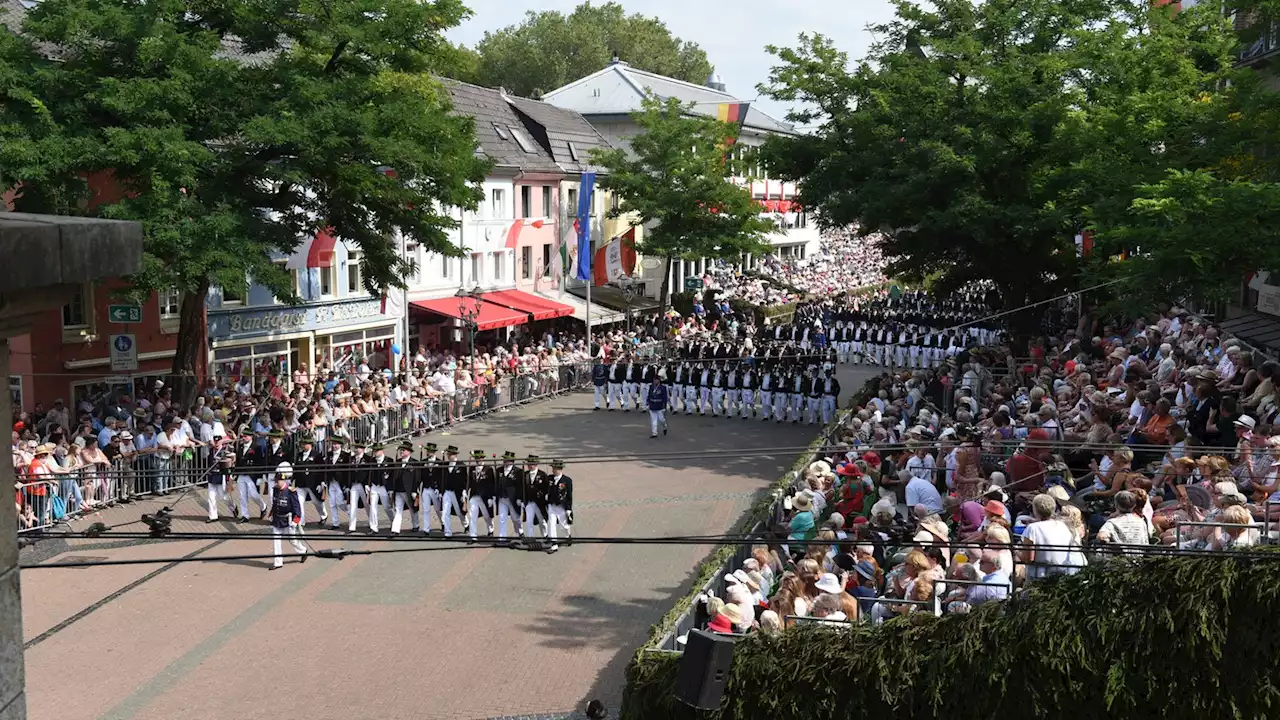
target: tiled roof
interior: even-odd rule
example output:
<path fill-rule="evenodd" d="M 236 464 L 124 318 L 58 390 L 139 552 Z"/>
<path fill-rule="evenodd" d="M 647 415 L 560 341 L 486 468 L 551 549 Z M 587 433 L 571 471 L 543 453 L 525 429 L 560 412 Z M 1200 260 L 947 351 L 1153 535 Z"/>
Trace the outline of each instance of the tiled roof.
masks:
<path fill-rule="evenodd" d="M 442 83 L 449 93 L 456 113 L 474 117 L 476 135 L 484 154 L 499 167 L 513 168 L 526 172 L 543 172 L 558 173 L 562 170 L 547 150 L 536 139 L 529 136 L 526 126 L 501 91 L 477 86 L 453 80 L 441 79 Z M 528 153 L 522 148 L 517 138 L 517 133 L 523 133 L 533 151 Z"/>
<path fill-rule="evenodd" d="M 536 125 L 545 138 L 553 156 L 558 165 L 568 172 L 587 172 L 600 170 L 590 162 L 590 150 L 595 149 L 606 149 L 611 146 L 600 133 L 579 113 L 535 100 L 508 96 L 508 101 L 530 122 Z"/>
<path fill-rule="evenodd" d="M 22 0 L 0 0 L 0 24 L 15 32 L 20 31 L 21 20 L 26 13 L 27 9 Z"/>
<path fill-rule="evenodd" d="M 622 72 L 630 76 L 632 80 L 661 98 L 676 98 L 685 103 L 694 103 L 693 112 L 706 115 L 715 115 L 719 104 L 740 102 L 737 98 L 726 92 L 637 69 L 620 63 L 616 66 Z M 779 121 L 759 110 L 754 105 L 749 108 L 744 125 L 769 132 L 794 133 L 795 129 L 791 124 Z"/>

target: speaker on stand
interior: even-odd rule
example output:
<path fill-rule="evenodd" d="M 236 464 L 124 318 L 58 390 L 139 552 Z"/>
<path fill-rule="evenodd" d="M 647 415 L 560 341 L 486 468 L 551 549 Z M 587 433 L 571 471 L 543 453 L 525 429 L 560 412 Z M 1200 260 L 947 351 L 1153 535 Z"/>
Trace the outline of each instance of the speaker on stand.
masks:
<path fill-rule="evenodd" d="M 719 707 L 731 668 L 735 640 L 731 637 L 695 629 L 689 632 L 684 653 L 680 661 L 675 691 L 676 698 L 681 702 L 694 708 L 705 710 L 713 710 Z"/>

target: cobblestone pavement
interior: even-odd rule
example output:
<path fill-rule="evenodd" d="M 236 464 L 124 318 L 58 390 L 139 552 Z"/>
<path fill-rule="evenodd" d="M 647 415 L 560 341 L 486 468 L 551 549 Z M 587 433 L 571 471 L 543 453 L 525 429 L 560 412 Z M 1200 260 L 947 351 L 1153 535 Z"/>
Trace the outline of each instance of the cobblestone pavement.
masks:
<path fill-rule="evenodd" d="M 503 718 L 576 718 L 591 697 L 617 708 L 626 663 L 651 626 L 687 588 L 692 569 L 710 546 L 578 544 L 552 555 L 429 540 L 389 543 L 360 536 L 321 536 L 311 533 L 314 548 L 425 550 L 288 563 L 280 572 L 267 572 L 267 560 L 230 560 L 23 571 L 22 575 L 29 714 L 35 720 L 218 720 L 288 715 L 317 720 L 364 718 L 429 720 Z M 650 537 L 719 533 L 733 525 L 761 490 L 794 461 L 794 452 L 758 456 L 573 464 L 566 471 L 575 481 L 575 534 L 584 537 Z M 472 449 L 604 458 L 632 452 L 803 446 L 811 440 L 816 428 L 747 420 L 679 416 L 672 421 L 670 437 L 649 439 L 646 413 L 590 412 L 590 397 L 581 393 L 499 414 L 432 438 Z M 265 540 L 224 538 L 153 541 L 43 540 L 23 551 L 22 562 L 250 555 L 270 552 Z M 193 492 L 175 504 L 174 532 L 219 533 L 263 525 L 204 524 L 203 498 Z M 76 522 L 79 530 L 98 519 L 117 528 L 163 505 L 149 499 Z M 846 389 L 861 383 L 865 372 L 841 372 Z M 143 531 L 137 522 L 120 529 Z"/>

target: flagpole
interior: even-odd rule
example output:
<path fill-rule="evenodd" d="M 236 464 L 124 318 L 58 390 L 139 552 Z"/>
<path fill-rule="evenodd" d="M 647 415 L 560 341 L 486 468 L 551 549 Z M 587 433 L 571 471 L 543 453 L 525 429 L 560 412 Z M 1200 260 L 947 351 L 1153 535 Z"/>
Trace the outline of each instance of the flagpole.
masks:
<path fill-rule="evenodd" d="M 591 290 L 594 283 L 592 278 L 586 281 L 586 332 L 587 352 L 592 355 L 592 331 L 591 300 Z"/>

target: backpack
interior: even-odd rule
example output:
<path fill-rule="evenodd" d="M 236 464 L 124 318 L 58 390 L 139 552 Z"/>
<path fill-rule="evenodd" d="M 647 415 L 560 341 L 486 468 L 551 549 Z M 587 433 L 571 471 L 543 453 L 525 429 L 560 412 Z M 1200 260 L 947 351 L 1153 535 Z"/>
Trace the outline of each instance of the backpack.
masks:
<path fill-rule="evenodd" d="M 54 494 L 51 500 L 51 512 L 52 516 L 55 521 L 60 521 L 66 519 L 66 509 L 64 500 L 61 496 Z"/>

